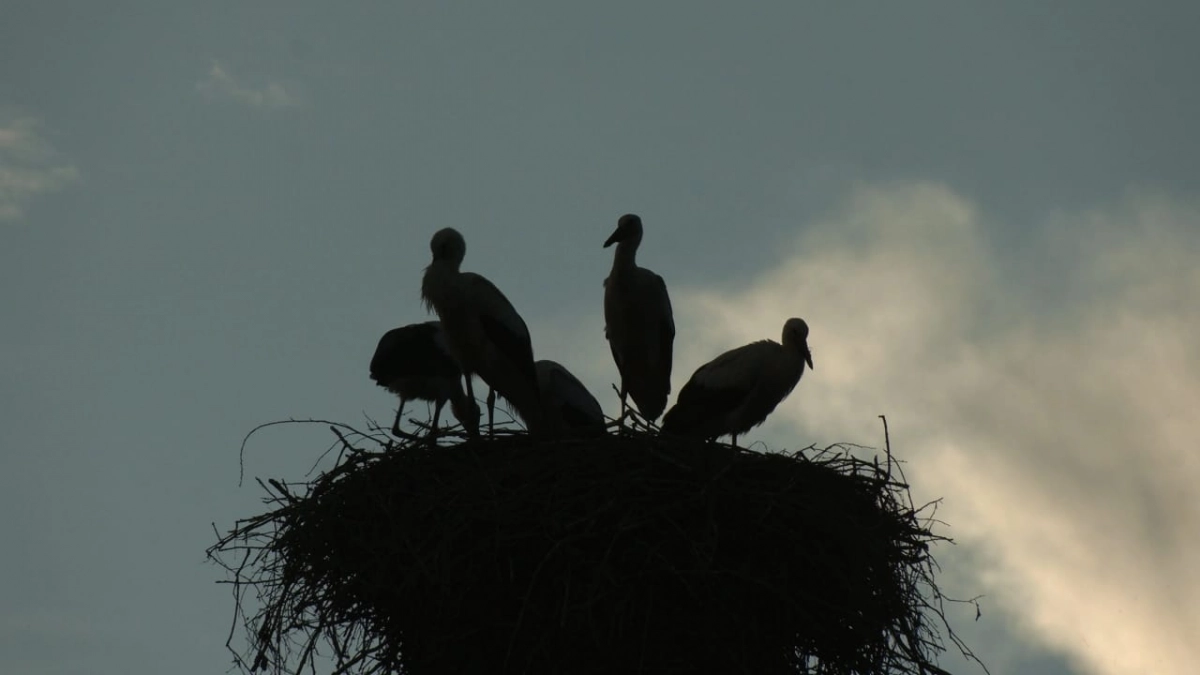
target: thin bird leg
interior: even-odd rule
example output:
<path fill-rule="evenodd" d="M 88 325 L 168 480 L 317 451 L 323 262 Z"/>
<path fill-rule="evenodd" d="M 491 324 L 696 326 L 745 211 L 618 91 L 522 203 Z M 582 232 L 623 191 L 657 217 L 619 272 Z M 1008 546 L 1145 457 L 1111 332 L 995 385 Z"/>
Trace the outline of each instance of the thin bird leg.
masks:
<path fill-rule="evenodd" d="M 494 435 L 493 417 L 494 413 L 494 407 L 496 396 L 494 388 L 489 388 L 489 393 L 487 398 L 487 402 L 489 421 L 489 437 Z"/>
<path fill-rule="evenodd" d="M 452 410 L 456 416 L 461 412 L 465 417 L 458 420 L 468 438 L 477 438 L 480 412 L 477 403 L 474 399 L 466 398 L 456 408 L 456 404 L 451 400 Z"/>
<path fill-rule="evenodd" d="M 464 377 L 466 386 L 466 390 L 467 400 L 473 403 L 475 402 L 472 386 L 472 375 L 468 373 L 464 373 Z M 491 410 L 489 405 L 489 431 L 491 426 Z"/>
<path fill-rule="evenodd" d="M 440 399 L 435 402 L 435 408 L 432 423 L 432 427 L 429 434 L 429 440 L 431 444 L 436 444 L 436 440 L 439 430 L 439 424 L 440 414 L 445 403 L 445 400 Z"/>
<path fill-rule="evenodd" d="M 737 434 L 732 434 L 732 444 L 735 449 L 738 448 L 737 441 Z"/>
<path fill-rule="evenodd" d="M 404 398 L 400 398 L 400 403 L 396 413 L 392 430 L 393 435 L 400 437 L 402 434 L 400 428 L 400 422 L 406 401 Z"/>
<path fill-rule="evenodd" d="M 464 373 L 465 384 L 467 400 L 470 401 L 474 401 L 471 380 L 472 382 L 472 375 L 468 373 Z"/>

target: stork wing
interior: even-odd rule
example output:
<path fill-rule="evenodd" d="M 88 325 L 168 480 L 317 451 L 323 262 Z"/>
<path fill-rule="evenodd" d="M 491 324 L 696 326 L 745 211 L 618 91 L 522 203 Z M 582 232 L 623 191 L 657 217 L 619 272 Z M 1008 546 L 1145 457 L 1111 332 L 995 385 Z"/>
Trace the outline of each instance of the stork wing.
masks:
<path fill-rule="evenodd" d="M 580 380 L 564 368 L 556 369 L 553 377 L 562 381 L 556 385 L 557 388 L 568 393 L 568 402 L 570 406 L 584 412 L 589 419 L 598 420 L 603 424 L 603 411 L 598 401 Z"/>
<path fill-rule="evenodd" d="M 704 365 L 695 372 L 680 392 L 679 399 L 681 403 L 693 398 L 708 398 L 716 396 L 723 398 L 736 397 L 740 399 L 753 390 L 765 369 L 769 366 L 773 351 L 781 348 L 779 344 L 769 340 L 761 340 L 726 352 Z"/>
<path fill-rule="evenodd" d="M 423 322 L 392 329 L 381 337 L 370 363 L 369 371 L 372 380 L 383 385 L 398 377 L 454 377 L 462 374 L 458 365 L 453 359 L 445 345 L 439 322 Z"/>
<path fill-rule="evenodd" d="M 652 274 L 656 283 L 652 284 L 653 294 L 652 302 L 657 309 L 661 320 L 659 328 L 659 352 L 668 382 L 672 368 L 673 350 L 673 342 L 675 335 L 675 327 L 673 319 L 673 312 L 668 292 L 664 280 L 658 274 Z"/>
<path fill-rule="evenodd" d="M 550 360 L 543 360 L 536 363 L 543 394 L 557 396 L 562 405 L 561 411 L 567 424 L 572 427 L 591 426 L 603 426 L 604 422 L 603 411 L 599 403 L 581 381 L 562 365 Z"/>
<path fill-rule="evenodd" d="M 472 293 L 481 300 L 479 317 L 482 330 L 490 341 L 516 362 L 527 366 L 529 379 L 536 380 L 536 375 L 533 370 L 533 356 L 529 331 L 523 319 L 500 290 L 486 278 L 472 273 L 465 273 L 468 283 L 473 286 Z"/>
<path fill-rule="evenodd" d="M 680 391 L 675 406 L 668 411 L 663 421 L 663 431 L 671 433 L 689 433 L 711 431 L 714 420 L 720 419 L 743 404 L 758 384 L 764 361 L 770 354 L 763 354 L 771 348 L 760 341 L 728 351 L 702 366 L 695 372 Z"/>

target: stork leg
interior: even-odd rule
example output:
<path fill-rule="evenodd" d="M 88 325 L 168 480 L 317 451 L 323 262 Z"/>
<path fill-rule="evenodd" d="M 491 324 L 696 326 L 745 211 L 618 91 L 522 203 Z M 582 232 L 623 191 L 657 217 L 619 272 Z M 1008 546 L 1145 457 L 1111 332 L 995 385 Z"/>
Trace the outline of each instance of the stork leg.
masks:
<path fill-rule="evenodd" d="M 464 373 L 465 386 L 467 399 L 469 401 L 474 401 L 471 381 L 472 379 L 472 375 L 468 373 Z"/>
<path fill-rule="evenodd" d="M 738 448 L 737 441 L 737 434 L 732 434 L 732 444 L 735 449 Z"/>
<path fill-rule="evenodd" d="M 439 424 L 440 414 L 445 403 L 444 399 L 438 399 L 435 403 L 435 408 L 432 423 L 432 427 L 429 434 L 429 440 L 431 444 L 435 444 L 439 429 Z"/>
<path fill-rule="evenodd" d="M 622 386 L 619 392 L 621 404 L 621 411 L 618 420 L 618 429 L 623 429 L 625 420 L 628 413 L 627 398 L 627 391 L 622 381 Z"/>
<path fill-rule="evenodd" d="M 467 400 L 473 403 L 475 402 L 471 381 L 472 381 L 472 374 L 464 373 L 464 377 L 466 386 L 466 390 Z M 491 405 L 491 401 L 494 401 L 494 391 L 490 391 L 489 396 L 489 434 L 491 429 L 491 420 L 492 414 Z"/>
<path fill-rule="evenodd" d="M 400 403 L 395 416 L 392 430 L 392 434 L 398 437 L 402 435 L 400 429 L 400 422 L 406 401 L 404 398 L 400 398 Z"/>
<path fill-rule="evenodd" d="M 489 436 L 494 435 L 494 427 L 493 423 L 494 407 L 496 395 L 494 388 L 489 388 L 489 393 L 487 398 L 488 416 L 489 420 L 488 427 Z"/>

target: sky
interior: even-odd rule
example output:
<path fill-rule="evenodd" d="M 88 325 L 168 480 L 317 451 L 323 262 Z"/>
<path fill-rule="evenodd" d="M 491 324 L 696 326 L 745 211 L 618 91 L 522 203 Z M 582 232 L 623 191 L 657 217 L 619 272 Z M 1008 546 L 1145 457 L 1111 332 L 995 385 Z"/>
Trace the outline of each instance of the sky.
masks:
<path fill-rule="evenodd" d="M 430 318 L 418 299 L 431 234 L 453 225 L 467 238 L 466 269 L 486 275 L 502 289 L 530 325 L 536 357 L 562 361 L 615 413 L 615 369 L 603 338 L 602 287 L 613 253 L 601 246 L 623 212 L 642 215 L 646 232 L 638 262 L 665 277 L 676 313 L 674 391 L 707 359 L 752 340 L 778 337 L 787 317 L 806 318 L 815 365 L 774 415 L 743 440 L 779 450 L 843 442 L 882 447 L 881 413 L 919 501 L 940 498 L 942 589 L 959 597 L 983 596 L 978 622 L 971 606 L 952 607 L 950 621 L 994 673 L 1183 675 L 1200 659 L 1200 452 L 1200 311 L 1200 84 L 1200 6 L 1189 2 L 823 3 L 611 2 L 577 6 L 546 2 L 362 3 L 353 8 L 313 2 L 96 3 L 15 0 L 0 10 L 0 501 L 0 672 L 44 675 L 226 672 L 231 599 L 204 553 L 218 530 L 263 509 L 256 484 L 238 485 L 238 443 L 255 424 L 289 418 L 389 421 L 396 401 L 366 378 L 377 337 L 392 327 Z M 331 440 L 322 426 L 272 427 L 247 446 L 247 475 L 301 479 Z M 981 672 L 949 653 L 942 664 L 957 672 Z"/>

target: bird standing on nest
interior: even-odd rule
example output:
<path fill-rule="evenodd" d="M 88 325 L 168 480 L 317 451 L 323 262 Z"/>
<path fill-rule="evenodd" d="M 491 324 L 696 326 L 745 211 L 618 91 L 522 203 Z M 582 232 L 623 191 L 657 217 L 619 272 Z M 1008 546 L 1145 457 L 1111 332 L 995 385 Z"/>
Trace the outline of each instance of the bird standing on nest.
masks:
<path fill-rule="evenodd" d="M 415 399 L 433 401 L 435 406 L 430 437 L 436 439 L 441 411 L 446 402 L 450 402 L 452 412 L 470 436 L 478 434 L 479 409 L 474 400 L 467 397 L 463 391 L 461 382 L 462 372 L 449 350 L 439 322 L 431 321 L 403 326 L 388 331 L 380 339 L 370 363 L 370 377 L 375 383 L 398 396 L 400 400 L 392 428 L 393 435 L 401 436 L 400 422 L 406 401 Z"/>
<path fill-rule="evenodd" d="M 491 388 L 487 400 L 490 434 L 493 430 L 495 397 L 497 393 L 505 398 L 516 413 L 524 420 L 530 431 L 536 433 L 542 429 L 542 413 L 529 331 L 524 321 L 501 291 L 484 276 L 459 270 L 466 253 L 465 239 L 453 228 L 445 228 L 435 233 L 431 240 L 432 261 L 424 273 L 421 292 L 425 306 L 438 314 L 449 347 L 464 375 L 468 397 L 473 398 L 471 379 L 475 373 Z"/>
<path fill-rule="evenodd" d="M 711 439 L 729 434 L 736 448 L 737 436 L 760 424 L 790 393 L 799 381 L 806 365 L 812 370 L 813 364 L 807 340 L 809 328 L 801 318 L 791 318 L 785 323 L 782 333 L 782 344 L 769 340 L 758 341 L 726 352 L 698 369 L 681 390 L 676 403 L 664 416 L 662 432 Z"/>
<path fill-rule="evenodd" d="M 579 380 L 562 365 L 552 360 L 540 360 L 535 363 L 544 411 L 547 416 L 553 415 L 561 420 L 564 431 L 577 434 L 605 433 L 605 418 L 600 404 Z"/>
<path fill-rule="evenodd" d="M 641 415 L 649 421 L 657 419 L 665 408 L 670 389 L 673 342 L 675 331 L 672 308 L 665 283 L 659 275 L 636 264 L 636 254 L 643 236 L 642 220 L 637 215 L 627 214 L 620 217 L 617 228 L 604 243 L 605 248 L 617 243 L 610 275 L 604 281 L 604 308 L 606 337 L 621 377 L 620 391 L 621 407 L 620 422 L 624 421 L 627 409 L 626 397 L 631 396 Z"/>

